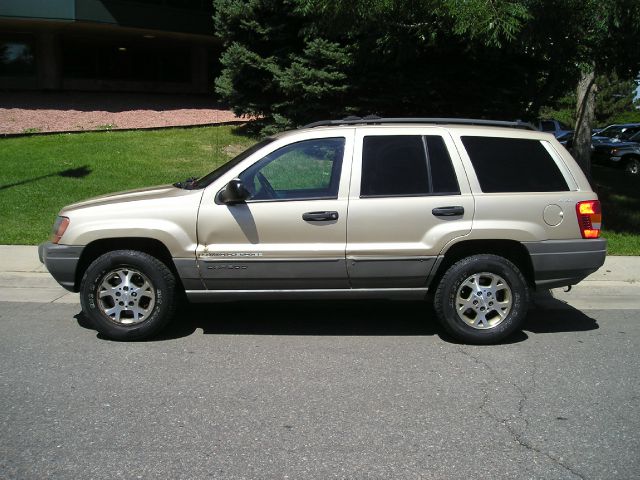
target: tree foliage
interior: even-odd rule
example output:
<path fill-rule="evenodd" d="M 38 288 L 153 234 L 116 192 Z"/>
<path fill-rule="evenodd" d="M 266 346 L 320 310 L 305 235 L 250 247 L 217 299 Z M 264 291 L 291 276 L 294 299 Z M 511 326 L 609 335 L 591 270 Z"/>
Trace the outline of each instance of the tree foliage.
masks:
<path fill-rule="evenodd" d="M 217 33 L 224 39 L 226 48 L 221 58 L 223 69 L 216 81 L 216 89 L 223 99 L 231 105 L 236 114 L 259 117 L 272 129 L 283 129 L 327 113 L 328 106 L 342 105 L 348 86 L 347 67 L 351 64 L 350 49 L 311 32 L 313 24 L 300 8 L 299 2 L 283 0 L 216 0 L 214 21 Z"/>
<path fill-rule="evenodd" d="M 595 119 L 595 124 L 605 126 L 609 124 L 618 122 L 618 118 L 633 112 L 635 108 L 634 102 L 636 83 L 633 79 L 620 79 L 615 71 L 608 75 L 601 75 L 596 78 L 597 91 L 596 96 Z"/>
<path fill-rule="evenodd" d="M 596 96 L 594 124 L 603 127 L 613 123 L 640 121 L 640 112 L 636 110 L 637 105 L 634 100 L 637 83 L 633 80 L 620 79 L 615 71 L 607 75 L 599 75 L 595 81 L 597 88 Z M 544 106 L 540 111 L 540 118 L 555 118 L 568 125 L 575 125 L 576 121 L 576 89 L 572 89 L 550 106 Z"/>
<path fill-rule="evenodd" d="M 582 71 L 615 72 L 622 78 L 630 78 L 640 70 L 640 49 L 629 47 L 637 44 L 640 21 L 640 1 L 628 0 L 352 0 L 348 2 L 329 0 L 214 0 L 216 33 L 223 39 L 225 50 L 222 57 L 223 71 L 216 81 L 216 91 L 239 114 L 261 117 L 267 125 L 284 128 L 323 118 L 334 118 L 349 114 L 361 114 L 480 117 L 505 119 L 536 118 L 542 105 L 552 105 L 579 81 Z"/>

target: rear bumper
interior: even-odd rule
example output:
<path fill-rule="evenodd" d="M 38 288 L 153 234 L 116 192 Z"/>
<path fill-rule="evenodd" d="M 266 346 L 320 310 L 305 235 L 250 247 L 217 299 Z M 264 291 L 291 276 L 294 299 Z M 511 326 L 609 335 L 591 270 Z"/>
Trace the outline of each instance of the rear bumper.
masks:
<path fill-rule="evenodd" d="M 76 272 L 82 251 L 84 246 L 57 245 L 50 242 L 46 242 L 39 245 L 38 252 L 40 260 L 58 283 L 66 289 L 70 291 L 76 291 L 75 286 Z"/>
<path fill-rule="evenodd" d="M 536 286 L 540 288 L 555 288 L 577 284 L 586 277 L 600 268 L 605 263 L 607 239 L 582 239 L 580 240 L 551 240 L 539 242 L 524 242 L 524 246 L 528 249 L 531 258 Z"/>

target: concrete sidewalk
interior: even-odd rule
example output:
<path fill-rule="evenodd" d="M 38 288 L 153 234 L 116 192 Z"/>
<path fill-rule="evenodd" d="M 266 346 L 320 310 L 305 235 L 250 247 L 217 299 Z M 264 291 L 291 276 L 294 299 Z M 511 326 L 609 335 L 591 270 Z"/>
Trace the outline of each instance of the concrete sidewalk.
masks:
<path fill-rule="evenodd" d="M 39 260 L 37 246 L 14 246 L 0 245 L 0 301 L 44 303 L 80 303 L 78 294 L 67 291 L 56 282 Z"/>
<path fill-rule="evenodd" d="M 558 289 L 536 293 L 535 301 L 537 305 L 551 307 L 559 305 L 559 300 L 579 309 L 640 309 L 640 256 L 608 256 L 603 267 L 568 292 Z M 0 301 L 47 303 L 79 303 L 78 294 L 69 292 L 56 283 L 39 260 L 36 246 L 12 246 L 0 245 Z"/>

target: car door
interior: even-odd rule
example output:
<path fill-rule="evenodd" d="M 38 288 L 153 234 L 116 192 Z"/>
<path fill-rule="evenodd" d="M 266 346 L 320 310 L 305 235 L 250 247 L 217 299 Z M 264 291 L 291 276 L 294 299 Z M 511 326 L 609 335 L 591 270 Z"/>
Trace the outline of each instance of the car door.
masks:
<path fill-rule="evenodd" d="M 319 131 L 280 138 L 244 161 L 214 183 L 204 193 L 198 218 L 198 243 L 196 254 L 202 278 L 208 290 L 250 290 L 331 289 L 348 287 L 345 258 L 347 207 L 354 129 L 344 128 L 339 132 Z M 234 177 L 240 179 L 249 196 L 245 201 L 234 204 L 221 203 L 220 192 Z"/>
<path fill-rule="evenodd" d="M 404 127 L 375 128 L 359 127 L 356 134 L 347 231 L 347 265 L 351 285 L 355 288 L 425 288 L 428 277 L 439 255 L 447 243 L 470 232 L 474 213 L 474 201 L 460 159 L 450 136 L 445 129 L 438 127 Z"/>

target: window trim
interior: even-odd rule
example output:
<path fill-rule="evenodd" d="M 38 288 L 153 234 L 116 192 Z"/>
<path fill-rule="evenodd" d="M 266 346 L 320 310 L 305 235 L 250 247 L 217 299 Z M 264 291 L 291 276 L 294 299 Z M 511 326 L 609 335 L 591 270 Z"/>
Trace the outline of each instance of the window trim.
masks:
<path fill-rule="evenodd" d="M 287 202 L 305 201 L 324 200 L 337 200 L 339 196 L 334 196 L 312 197 L 288 198 L 266 199 L 246 200 L 245 202 L 246 204 L 261 203 L 271 203 L 278 202 L 276 203 Z"/>
<path fill-rule="evenodd" d="M 364 199 L 365 198 L 404 198 L 427 197 L 450 196 L 457 196 L 461 195 L 461 192 L 436 192 L 438 193 L 420 194 L 397 194 L 375 195 L 360 195 L 360 198 Z"/>

